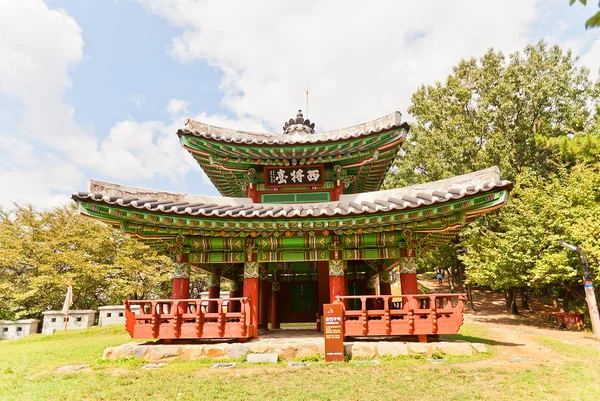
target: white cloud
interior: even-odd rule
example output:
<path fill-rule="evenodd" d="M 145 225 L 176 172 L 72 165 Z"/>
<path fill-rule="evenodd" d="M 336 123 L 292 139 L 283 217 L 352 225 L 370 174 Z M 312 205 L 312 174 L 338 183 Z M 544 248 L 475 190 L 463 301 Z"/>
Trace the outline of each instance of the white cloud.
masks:
<path fill-rule="evenodd" d="M 179 117 L 183 114 L 189 113 L 188 107 L 190 102 L 183 100 L 174 98 L 169 101 L 167 107 L 167 111 L 172 121 L 178 117 Z"/>
<path fill-rule="evenodd" d="M 373 2 L 322 0 L 307 2 L 266 1 L 240 2 L 177 0 L 137 0 L 183 30 L 172 42 L 170 54 L 182 62 L 206 61 L 222 72 L 223 105 L 234 112 L 235 117 L 201 114 L 190 117 L 213 125 L 257 131 L 276 130 L 300 108 L 304 108 L 306 86 L 310 86 L 310 119 L 315 121 L 320 129 L 333 129 L 372 119 L 397 109 L 406 114 L 411 95 L 420 84 L 443 80 L 460 58 L 477 57 L 493 46 L 507 53 L 521 48 L 532 39 L 527 31 L 539 16 L 540 2 L 515 0 L 488 2 L 469 0 L 449 2 Z M 65 101 L 65 93 L 72 85 L 69 74 L 84 57 L 82 30 L 74 18 L 64 11 L 52 9 L 41 0 L 15 0 L 3 3 L 0 15 L 0 91 L 19 101 L 22 120 L 8 132 L 0 128 L 0 205 L 16 201 L 48 206 L 67 200 L 69 192 L 79 189 L 87 170 L 126 182 L 161 177 L 177 183 L 196 165 L 192 157 L 182 151 L 174 132 L 181 127 L 193 108 L 187 100 L 173 98 L 166 106 L 168 121 L 136 121 L 132 119 L 116 122 L 105 139 L 99 140 L 93 129 L 80 126 L 75 119 L 75 109 Z M 587 49 L 581 61 L 596 74 L 600 63 L 600 43 L 571 38 L 561 40 L 577 49 Z M 130 100 L 138 109 L 150 103 L 145 95 L 133 94 Z M 7 126 L 14 121 L 0 111 L 0 123 Z M 569 26 L 561 19 L 560 28 L 564 32 Z"/>
<path fill-rule="evenodd" d="M 222 87 L 225 94 L 223 103 L 238 115 L 263 119 L 276 129 L 300 107 L 305 108 L 304 87 L 310 86 L 309 117 L 323 128 L 332 129 L 372 119 L 396 110 L 406 112 L 411 95 L 420 84 L 443 79 L 460 59 L 480 55 L 492 47 L 508 52 L 521 48 L 528 42 L 527 28 L 536 15 L 536 7 L 533 1 L 514 0 L 498 2 L 485 2 L 478 0 L 443 2 L 403 2 L 397 1 L 375 2 L 326 0 L 307 2 L 276 2 L 265 0 L 235 2 L 179 0 L 138 0 L 151 10 L 183 29 L 183 33 L 172 40 L 171 53 L 173 57 L 184 62 L 204 59 L 224 72 Z"/>
<path fill-rule="evenodd" d="M 63 10 L 51 10 L 42 0 L 22 0 L 3 3 L 0 21 L 0 91 L 8 94 L 22 103 L 23 108 L 22 119 L 11 132 L 0 131 L 0 183 L 2 187 L 0 205 L 9 205 L 13 202 L 23 202 L 46 206 L 68 201 L 69 193 L 81 188 L 84 168 L 125 181 L 164 177 L 176 183 L 192 168 L 196 168 L 192 156 L 183 156 L 175 132 L 178 127 L 171 122 L 151 121 L 142 122 L 130 121 L 116 122 L 105 140 L 99 141 L 93 131 L 82 128 L 74 119 L 75 109 L 64 100 L 65 93 L 71 86 L 69 73 L 83 58 L 83 42 L 81 29 L 75 20 Z M 184 111 L 187 102 L 179 100 L 169 104 L 168 112 L 174 115 Z M 140 108 L 147 103 L 147 96 L 136 94 L 130 99 Z"/>

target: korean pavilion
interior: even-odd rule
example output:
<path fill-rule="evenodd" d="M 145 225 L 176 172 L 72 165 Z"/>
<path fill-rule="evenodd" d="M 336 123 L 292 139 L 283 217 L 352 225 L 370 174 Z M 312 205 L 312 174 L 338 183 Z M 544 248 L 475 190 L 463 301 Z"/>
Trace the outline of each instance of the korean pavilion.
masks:
<path fill-rule="evenodd" d="M 346 336 L 383 336 L 414 335 L 422 339 L 429 335 L 456 333 L 462 323 L 465 294 L 418 294 L 415 256 L 446 241 L 473 218 L 502 206 L 506 203 L 511 183 L 500 179 L 497 167 L 420 185 L 388 190 L 379 189 L 410 128 L 397 112 L 367 123 L 329 132 L 314 133 L 314 125 L 299 112 L 296 118 L 286 122 L 281 134 L 265 134 L 221 128 L 190 120 L 177 132 L 182 146 L 192 155 L 223 196 L 207 196 L 160 191 L 90 180 L 88 191 L 72 194 L 82 214 L 118 226 L 125 233 L 137 237 L 171 256 L 175 262 L 172 300 L 125 300 L 127 330 L 133 338 L 188 339 L 200 338 L 245 340 L 259 336 L 259 329 L 278 329 L 281 322 L 317 322 L 317 327 L 325 303 L 338 302 L 344 304 L 344 328 Z M 189 299 L 189 277 L 200 270 L 210 274 L 209 299 Z M 399 275 L 401 295 L 391 293 L 391 271 Z M 230 298 L 220 299 L 220 284 L 226 280 L 230 285 Z M 140 305 L 140 313 L 132 314 L 130 307 Z"/>

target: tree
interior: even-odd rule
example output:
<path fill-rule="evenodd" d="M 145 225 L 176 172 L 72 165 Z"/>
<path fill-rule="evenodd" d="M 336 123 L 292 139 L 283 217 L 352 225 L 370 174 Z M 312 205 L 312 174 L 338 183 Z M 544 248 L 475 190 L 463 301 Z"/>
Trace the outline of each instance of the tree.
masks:
<path fill-rule="evenodd" d="M 582 163 L 597 164 L 600 145 L 598 111 L 599 83 L 593 85 L 585 68 L 578 67 L 570 52 L 540 42 L 534 46 L 527 46 L 523 53 L 514 53 L 508 59 L 491 49 L 481 59 L 462 60 L 445 82 L 419 88 L 413 96 L 409 112 L 417 119 L 384 184 L 389 188 L 425 182 L 467 173 L 494 165 L 499 165 L 503 177 L 517 183 L 507 207 L 497 215 L 488 215 L 478 220 L 447 246 L 421 258 L 421 265 L 429 263 L 431 267 L 453 269 L 461 276 L 460 269 L 465 269 L 468 283 L 480 283 L 505 292 L 508 309 L 517 313 L 517 295 L 542 286 L 561 288 L 570 294 L 576 266 L 571 259 L 560 262 L 560 257 L 567 257 L 564 252 L 557 255 L 549 238 L 546 225 L 551 223 L 552 219 L 522 219 L 538 206 L 535 199 L 549 200 L 531 189 L 544 186 L 549 179 L 558 187 L 561 180 L 570 179 L 570 169 Z M 564 219 L 565 221 L 581 223 L 578 229 L 592 234 L 595 225 L 584 224 L 586 219 Z M 591 212 L 589 204 L 576 211 L 579 217 Z M 540 262 L 539 254 L 543 251 L 545 263 Z M 553 202 L 554 208 L 560 209 L 560 204 Z"/>
<path fill-rule="evenodd" d="M 467 173 L 498 164 L 504 178 L 512 180 L 527 167 L 541 173 L 556 171 L 560 158 L 553 147 L 543 146 L 546 138 L 560 138 L 582 132 L 592 121 L 592 114 L 587 105 L 593 103 L 594 88 L 588 77 L 587 69 L 578 67 L 570 51 L 565 52 L 556 46 L 550 47 L 543 41 L 534 46 L 528 45 L 523 53 L 517 52 L 507 58 L 501 53 L 490 50 L 482 58 L 461 61 L 444 83 L 420 87 L 412 97 L 412 104 L 408 110 L 416 120 L 404 145 L 402 154 L 397 158 L 391 171 L 386 178 L 385 187 L 390 188 L 430 181 Z"/>
<path fill-rule="evenodd" d="M 68 280 L 72 277 L 74 284 L 73 308 L 94 309 L 101 305 L 121 303 L 124 298 L 140 299 L 152 297 L 165 297 L 170 295 L 172 264 L 167 257 L 158 255 L 150 248 L 139 241 L 125 235 L 103 223 L 79 216 L 74 206 L 68 206 L 49 211 L 37 211 L 31 207 L 18 207 L 10 212 L 0 210 L 0 318 L 10 319 L 28 317 L 39 317 L 43 311 L 62 307 Z"/>
<path fill-rule="evenodd" d="M 586 30 L 592 28 L 600 27 L 600 11 L 598 11 L 591 17 L 586 21 L 585 26 Z M 578 1 L 585 6 L 587 5 L 587 0 L 578 0 Z M 569 5 L 572 6 L 577 0 L 569 0 Z M 600 1 L 599 3 L 599 8 L 600 6 Z"/>
<path fill-rule="evenodd" d="M 499 212 L 498 219 L 502 224 L 495 227 L 479 224 L 469 228 L 463 236 L 463 245 L 468 251 L 459 256 L 465 263 L 468 281 L 511 293 L 510 308 L 516 310 L 515 300 L 517 291 L 545 287 L 560 289 L 564 296 L 563 308 L 568 311 L 571 295 L 584 299 L 583 291 L 578 289 L 581 277 L 578 255 L 559 246 L 560 239 L 579 244 L 590 256 L 590 265 L 596 272 L 600 257 L 600 240 L 597 235 L 600 230 L 600 168 L 596 166 L 577 165 L 572 170 L 562 169 L 551 178 L 541 177 L 528 171 L 519 176 L 509 204 Z"/>

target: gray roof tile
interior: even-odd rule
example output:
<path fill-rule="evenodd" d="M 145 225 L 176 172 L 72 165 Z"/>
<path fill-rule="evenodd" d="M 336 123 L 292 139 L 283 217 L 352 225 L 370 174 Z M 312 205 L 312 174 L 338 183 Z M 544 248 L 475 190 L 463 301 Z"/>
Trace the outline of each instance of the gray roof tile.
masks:
<path fill-rule="evenodd" d="M 248 198 L 236 198 L 183 194 L 150 190 L 91 180 L 88 192 L 75 192 L 72 197 L 75 201 L 88 201 L 110 205 L 115 205 L 132 209 L 141 209 L 179 215 L 226 217 L 298 217 L 352 215 L 416 208 L 458 199 L 497 188 L 512 188 L 511 182 L 500 180 L 497 166 L 484 170 L 443 180 L 401 188 L 341 196 L 339 201 L 316 203 L 292 204 L 264 204 L 254 203 Z"/>

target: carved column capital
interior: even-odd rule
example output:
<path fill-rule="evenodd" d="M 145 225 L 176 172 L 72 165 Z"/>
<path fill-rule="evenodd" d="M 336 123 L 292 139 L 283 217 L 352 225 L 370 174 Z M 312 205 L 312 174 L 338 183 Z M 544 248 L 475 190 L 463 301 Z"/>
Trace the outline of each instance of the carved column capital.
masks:
<path fill-rule="evenodd" d="M 399 263 L 400 267 L 400 274 L 416 274 L 416 261 L 414 257 L 409 257 L 405 258 L 401 258 Z"/>
<path fill-rule="evenodd" d="M 245 262 L 244 267 L 244 279 L 259 278 L 259 274 L 260 262 L 251 261 L 249 262 Z"/>
<path fill-rule="evenodd" d="M 346 260 L 338 259 L 332 259 L 330 260 L 329 261 L 329 276 L 344 276 L 344 272 L 347 268 L 347 262 Z"/>
<path fill-rule="evenodd" d="M 174 267 L 173 278 L 176 279 L 182 278 L 185 279 L 190 279 L 191 269 L 190 263 L 178 262 L 174 263 Z"/>

